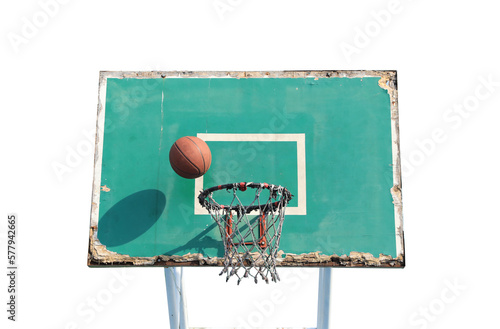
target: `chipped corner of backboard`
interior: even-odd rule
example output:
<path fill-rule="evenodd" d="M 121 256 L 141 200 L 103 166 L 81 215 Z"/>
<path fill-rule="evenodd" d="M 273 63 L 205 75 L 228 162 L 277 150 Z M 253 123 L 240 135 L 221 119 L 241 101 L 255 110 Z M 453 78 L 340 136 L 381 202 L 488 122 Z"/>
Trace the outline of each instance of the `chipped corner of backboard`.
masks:
<path fill-rule="evenodd" d="M 100 242 L 97 236 L 97 226 L 91 226 L 89 234 L 89 247 L 87 259 L 87 264 L 89 267 L 112 266 L 117 266 L 121 267 L 126 266 L 149 266 L 154 265 L 157 261 L 158 257 L 132 257 L 128 255 L 124 255 L 108 250 L 107 247 Z"/>
<path fill-rule="evenodd" d="M 378 80 L 378 84 L 382 89 L 386 90 L 389 95 L 391 99 L 391 110 L 395 106 L 397 110 L 397 71 L 393 70 L 395 71 L 381 71 L 377 74 L 375 75 L 381 78 Z"/>

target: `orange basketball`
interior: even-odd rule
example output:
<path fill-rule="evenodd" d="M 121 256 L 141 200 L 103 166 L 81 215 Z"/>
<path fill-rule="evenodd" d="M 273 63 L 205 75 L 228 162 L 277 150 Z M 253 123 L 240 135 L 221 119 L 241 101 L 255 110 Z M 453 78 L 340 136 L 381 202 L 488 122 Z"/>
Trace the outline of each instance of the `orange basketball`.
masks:
<path fill-rule="evenodd" d="M 169 155 L 170 164 L 175 172 L 182 177 L 192 179 L 202 176 L 207 172 L 211 164 L 211 152 L 207 144 L 199 138 L 191 136 L 186 136 L 178 139 L 171 147 Z"/>

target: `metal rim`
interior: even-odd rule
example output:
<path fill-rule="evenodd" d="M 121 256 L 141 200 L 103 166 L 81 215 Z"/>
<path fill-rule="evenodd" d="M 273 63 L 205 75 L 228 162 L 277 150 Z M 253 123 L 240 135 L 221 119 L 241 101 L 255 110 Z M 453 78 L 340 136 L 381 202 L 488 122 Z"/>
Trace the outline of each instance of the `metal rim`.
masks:
<path fill-rule="evenodd" d="M 286 188 L 278 185 L 263 183 L 241 182 L 239 183 L 233 183 L 214 186 L 201 191 L 198 197 L 200 204 L 207 209 L 225 209 L 228 211 L 243 211 L 247 213 L 256 210 L 262 209 L 263 213 L 272 209 L 274 210 L 278 208 L 281 202 L 287 205 L 293 196 Z M 263 205 L 252 205 L 246 206 L 236 205 L 232 206 L 226 205 L 221 205 L 207 200 L 208 195 L 216 191 L 223 190 L 232 190 L 239 189 L 240 191 L 244 191 L 248 188 L 256 189 L 260 188 L 269 190 L 274 199 L 277 197 L 277 192 L 281 190 L 281 198 L 278 200 L 269 204 Z"/>

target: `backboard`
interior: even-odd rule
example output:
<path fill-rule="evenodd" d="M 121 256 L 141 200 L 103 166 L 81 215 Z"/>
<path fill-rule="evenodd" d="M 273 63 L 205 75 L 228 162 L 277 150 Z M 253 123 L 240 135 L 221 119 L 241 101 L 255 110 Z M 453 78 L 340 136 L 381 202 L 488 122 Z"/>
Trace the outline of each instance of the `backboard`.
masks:
<path fill-rule="evenodd" d="M 200 205 L 197 198 L 200 191 L 215 185 L 239 182 L 264 182 L 285 186 L 294 196 L 287 208 L 280 244 L 282 255 L 277 266 L 404 267 L 404 258 L 396 71 L 288 71 L 284 72 L 101 72 L 100 77 L 95 159 L 88 266 L 219 266 L 224 253 L 221 237 L 211 216 Z M 192 180 L 179 177 L 169 165 L 169 151 L 172 144 L 181 136 L 197 136 L 207 143 L 212 153 L 212 166 L 204 176 Z"/>

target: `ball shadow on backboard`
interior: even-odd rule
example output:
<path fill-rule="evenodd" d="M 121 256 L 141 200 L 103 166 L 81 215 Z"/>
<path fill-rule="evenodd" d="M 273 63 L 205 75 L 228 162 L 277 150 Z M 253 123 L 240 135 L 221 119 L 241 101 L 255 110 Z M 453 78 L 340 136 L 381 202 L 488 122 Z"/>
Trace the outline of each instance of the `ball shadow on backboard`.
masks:
<path fill-rule="evenodd" d="M 111 208 L 100 218 L 98 228 L 98 238 L 103 245 L 110 247 L 122 245 L 133 240 L 141 235 L 154 225 L 161 215 L 164 210 L 166 203 L 166 198 L 163 192 L 153 189 L 149 189 L 134 193 L 124 198 L 118 202 Z"/>

